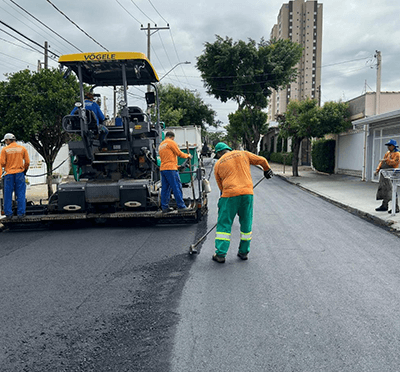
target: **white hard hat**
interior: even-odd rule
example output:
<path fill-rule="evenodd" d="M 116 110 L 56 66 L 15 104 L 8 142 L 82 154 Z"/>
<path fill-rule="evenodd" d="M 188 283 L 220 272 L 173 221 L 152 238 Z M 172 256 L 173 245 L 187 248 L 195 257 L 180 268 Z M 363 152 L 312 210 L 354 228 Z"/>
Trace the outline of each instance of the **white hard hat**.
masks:
<path fill-rule="evenodd" d="M 16 136 L 15 138 L 14 134 L 10 133 L 6 133 L 2 141 L 1 139 L 1 142 L 3 142 L 8 139 L 11 140 L 16 140 Z"/>

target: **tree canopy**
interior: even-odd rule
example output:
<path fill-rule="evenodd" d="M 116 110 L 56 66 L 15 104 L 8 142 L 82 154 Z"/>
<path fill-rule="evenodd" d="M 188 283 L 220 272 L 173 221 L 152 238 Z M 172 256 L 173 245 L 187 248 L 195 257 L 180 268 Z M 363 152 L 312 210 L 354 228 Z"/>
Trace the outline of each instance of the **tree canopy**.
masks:
<path fill-rule="evenodd" d="M 253 145 L 260 136 L 262 127 L 249 118 L 261 117 L 261 110 L 267 107 L 268 99 L 273 91 L 286 86 L 295 79 L 297 72 L 295 66 L 300 60 L 302 53 L 302 46 L 289 40 L 273 40 L 269 43 L 263 39 L 258 44 L 250 38 L 248 42 L 240 40 L 235 42 L 230 38 L 223 38 L 217 35 L 214 43 L 205 42 L 205 48 L 202 55 L 197 58 L 197 67 L 201 74 L 207 92 L 224 103 L 231 99 L 238 104 L 238 111 L 249 110 L 243 114 L 231 117 L 236 122 L 231 126 L 238 128 L 237 120 L 243 119 L 240 126 L 245 147 L 254 151 Z"/>
<path fill-rule="evenodd" d="M 0 136 L 11 131 L 19 140 L 30 143 L 43 158 L 47 166 L 49 196 L 53 193 L 50 186 L 53 163 L 61 147 L 70 139 L 70 135 L 62 130 L 62 117 L 70 113 L 79 97 L 79 88 L 78 83 L 73 75 L 66 78 L 57 69 L 44 69 L 39 72 L 32 72 L 28 70 L 23 70 L 7 76 L 7 80 L 0 82 Z"/>
<path fill-rule="evenodd" d="M 257 145 L 261 137 L 261 134 L 265 134 L 268 128 L 267 121 L 268 115 L 260 110 L 252 110 L 248 108 L 244 108 L 228 115 L 229 121 L 227 128 L 228 138 L 230 138 L 234 147 L 237 146 L 240 140 L 244 143 L 246 148 L 252 152 L 256 152 Z M 250 133 L 254 134 L 251 137 Z M 250 127 L 252 131 L 249 130 Z"/>
<path fill-rule="evenodd" d="M 235 42 L 230 38 L 223 38 L 217 35 L 214 43 L 205 42 L 205 49 L 202 55 L 198 57 L 196 66 L 200 72 L 207 92 L 223 102 L 230 100 L 236 101 L 239 109 L 248 106 L 263 108 L 267 107 L 267 99 L 271 94 L 273 89 L 277 89 L 290 83 L 296 76 L 297 71 L 295 67 L 302 55 L 302 46 L 289 40 L 273 40 L 267 43 L 263 38 L 258 45 L 254 40 L 250 39 L 247 43 L 241 40 Z"/>
<path fill-rule="evenodd" d="M 301 141 L 306 138 L 321 137 L 326 134 L 343 132 L 348 129 L 351 124 L 348 119 L 350 115 L 347 103 L 339 102 L 326 102 L 322 107 L 318 107 L 317 100 L 308 99 L 301 101 L 294 100 L 289 102 L 285 113 L 277 116 L 280 130 L 280 135 L 284 138 L 291 138 L 293 155 L 292 163 L 293 175 L 298 177 L 298 158 Z"/>
<path fill-rule="evenodd" d="M 210 125 L 215 126 L 215 117 L 216 113 L 205 103 L 203 102 L 198 93 L 195 94 L 186 89 L 182 89 L 169 84 L 165 85 L 159 85 L 160 107 L 160 114 L 161 120 L 168 126 L 178 126 L 197 125 L 203 127 L 205 123 Z"/>

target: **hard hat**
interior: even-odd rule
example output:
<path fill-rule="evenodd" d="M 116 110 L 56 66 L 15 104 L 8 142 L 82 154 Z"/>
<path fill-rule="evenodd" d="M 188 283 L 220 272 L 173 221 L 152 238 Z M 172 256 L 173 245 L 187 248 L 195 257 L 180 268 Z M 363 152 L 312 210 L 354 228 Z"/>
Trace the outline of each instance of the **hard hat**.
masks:
<path fill-rule="evenodd" d="M 393 139 L 391 139 L 386 143 L 384 144 L 387 146 L 392 145 L 396 147 L 396 148 L 398 147 L 397 143 L 398 142 Z"/>
<path fill-rule="evenodd" d="M 14 134 L 10 133 L 6 133 L 2 141 L 1 139 L 1 142 L 3 142 L 8 139 L 11 140 L 16 140 L 16 136 L 15 138 Z"/>
<path fill-rule="evenodd" d="M 219 142 L 215 147 L 215 151 L 216 153 L 224 150 L 228 150 L 232 151 L 232 150 L 228 145 L 223 142 Z"/>

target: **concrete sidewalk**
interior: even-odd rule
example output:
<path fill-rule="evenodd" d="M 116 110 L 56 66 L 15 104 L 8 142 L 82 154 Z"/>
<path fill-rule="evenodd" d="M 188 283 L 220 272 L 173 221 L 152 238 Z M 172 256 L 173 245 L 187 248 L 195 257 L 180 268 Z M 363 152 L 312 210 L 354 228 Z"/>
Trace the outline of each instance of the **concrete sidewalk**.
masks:
<path fill-rule="evenodd" d="M 292 166 L 283 166 L 282 164 L 270 163 L 273 170 L 276 175 L 299 187 L 315 194 L 351 212 L 382 226 L 390 228 L 394 232 L 400 233 L 400 213 L 393 216 L 387 212 L 376 212 L 375 209 L 381 205 L 381 201 L 376 201 L 376 192 L 379 184 L 375 182 L 363 182 L 360 178 L 351 176 L 334 174 L 330 175 L 314 171 L 310 167 L 302 166 L 299 167 L 299 177 L 292 177 Z M 391 202 L 388 207 L 391 208 Z"/>

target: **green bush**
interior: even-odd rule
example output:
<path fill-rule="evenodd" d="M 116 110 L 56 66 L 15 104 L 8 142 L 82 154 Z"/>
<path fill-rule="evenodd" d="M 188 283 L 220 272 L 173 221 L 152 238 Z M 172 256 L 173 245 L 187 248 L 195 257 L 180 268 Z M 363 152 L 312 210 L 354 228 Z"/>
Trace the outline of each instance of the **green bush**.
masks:
<path fill-rule="evenodd" d="M 312 158 L 312 162 L 315 169 L 321 172 L 332 174 L 334 173 L 335 163 L 335 140 L 330 139 L 330 140 L 321 139 L 313 142 L 311 154 Z"/>
<path fill-rule="evenodd" d="M 291 153 L 271 153 L 270 155 L 270 159 L 268 159 L 272 162 L 283 164 L 285 163 L 287 165 L 291 165 L 292 163 L 293 154 Z M 286 157 L 286 161 L 284 155 L 288 155 Z"/>
<path fill-rule="evenodd" d="M 268 160 L 270 160 L 270 156 L 271 154 L 270 152 L 266 150 L 263 150 L 259 152 L 259 155 L 264 157 Z"/>

